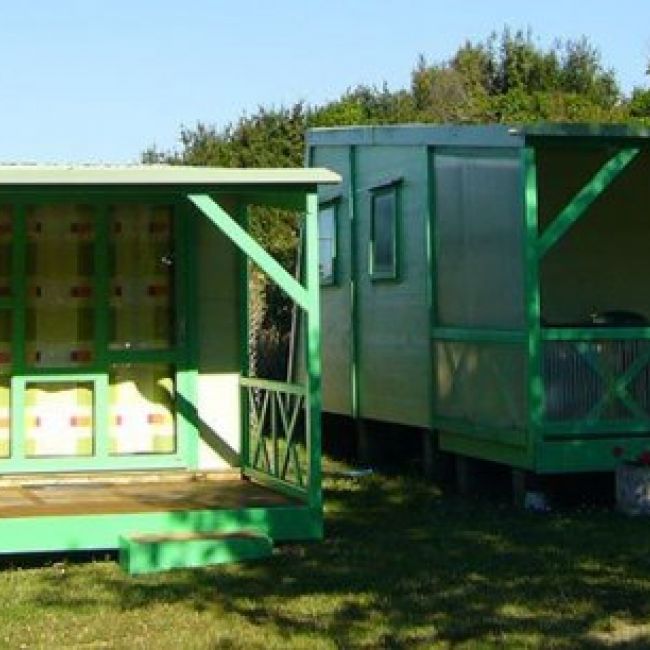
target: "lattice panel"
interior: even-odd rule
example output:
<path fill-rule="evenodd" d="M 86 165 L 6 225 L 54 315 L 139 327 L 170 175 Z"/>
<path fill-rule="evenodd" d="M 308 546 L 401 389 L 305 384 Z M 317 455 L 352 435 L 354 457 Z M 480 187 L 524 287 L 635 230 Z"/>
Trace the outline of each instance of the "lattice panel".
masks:
<path fill-rule="evenodd" d="M 650 418 L 650 372 L 648 365 L 650 358 L 650 341 L 546 341 L 543 346 L 543 357 L 542 372 L 545 394 L 545 418 L 550 421 L 611 420 L 623 421 Z"/>
<path fill-rule="evenodd" d="M 250 464 L 252 468 L 284 481 L 294 484 L 299 487 L 305 487 L 308 474 L 304 445 L 304 396 L 267 389 L 250 387 L 248 391 L 249 398 Z"/>

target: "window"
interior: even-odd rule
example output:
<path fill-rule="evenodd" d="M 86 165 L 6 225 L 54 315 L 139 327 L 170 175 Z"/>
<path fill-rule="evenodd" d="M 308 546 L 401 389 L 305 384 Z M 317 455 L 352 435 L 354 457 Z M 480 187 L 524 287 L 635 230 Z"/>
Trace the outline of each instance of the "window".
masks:
<path fill-rule="evenodd" d="M 337 216 L 336 203 L 328 203 L 320 207 L 318 219 L 319 231 L 319 268 L 320 282 L 322 286 L 334 285 L 336 281 L 337 230 Z"/>
<path fill-rule="evenodd" d="M 397 279 L 397 225 L 398 203 L 398 187 L 395 183 L 372 191 L 371 204 L 370 260 L 370 274 L 372 279 Z"/>

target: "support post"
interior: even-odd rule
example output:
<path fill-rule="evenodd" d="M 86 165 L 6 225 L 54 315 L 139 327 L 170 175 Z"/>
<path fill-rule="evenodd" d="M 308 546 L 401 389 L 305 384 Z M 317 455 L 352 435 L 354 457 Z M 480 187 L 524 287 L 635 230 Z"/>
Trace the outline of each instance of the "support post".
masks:
<path fill-rule="evenodd" d="M 543 413 L 544 390 L 541 373 L 541 315 L 539 281 L 538 232 L 538 199 L 535 148 L 528 146 L 522 150 L 524 216 L 526 229 L 524 260 L 525 264 L 525 280 L 526 320 L 528 333 L 527 348 L 528 360 L 527 377 L 528 381 L 527 400 L 527 427 L 528 431 L 527 446 L 528 457 L 533 458 L 535 445 L 539 442 L 537 438 L 540 430 Z"/>
<path fill-rule="evenodd" d="M 309 467 L 308 480 L 308 498 L 310 507 L 321 510 L 322 506 L 321 473 L 321 373 L 319 271 L 318 262 L 318 200 L 315 192 L 309 192 L 306 197 L 305 232 L 305 272 L 307 301 L 305 346 L 307 379 L 307 417 L 308 431 L 307 450 Z"/>
<path fill-rule="evenodd" d="M 247 256 L 240 250 L 239 261 L 239 338 L 240 360 L 240 376 L 249 377 L 250 371 L 250 355 L 249 348 L 250 342 L 249 303 L 250 299 L 249 284 L 249 266 Z M 244 471 L 250 467 L 250 415 L 249 388 L 240 386 L 240 428 L 240 467 L 242 471 L 242 476 L 245 476 Z M 237 209 L 237 216 L 240 227 L 244 230 L 248 231 L 248 207 L 240 203 Z"/>

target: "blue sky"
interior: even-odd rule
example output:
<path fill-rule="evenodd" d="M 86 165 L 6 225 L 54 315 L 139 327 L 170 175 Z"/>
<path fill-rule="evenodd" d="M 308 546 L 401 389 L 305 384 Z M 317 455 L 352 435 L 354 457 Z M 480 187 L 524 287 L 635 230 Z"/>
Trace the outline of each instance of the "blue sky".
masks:
<path fill-rule="evenodd" d="M 577 38 L 585 34 L 601 51 L 604 63 L 614 68 L 624 92 L 650 81 L 643 73 L 650 56 L 650 0 L 549 0 L 541 1 L 479 0 L 167 0 L 0 0 L 0 162 L 133 162 L 150 143 L 166 149 L 176 147 L 180 127 L 202 121 L 222 126 L 245 112 L 253 113 L 259 105 L 277 106 L 303 100 L 313 104 L 336 98 L 347 88 L 360 83 L 379 84 L 386 81 L 392 90 L 408 85 L 410 72 L 420 52 L 433 62 L 447 59 L 465 39 L 484 40 L 494 29 L 531 27 L 539 45 L 548 46 L 557 38 Z"/>

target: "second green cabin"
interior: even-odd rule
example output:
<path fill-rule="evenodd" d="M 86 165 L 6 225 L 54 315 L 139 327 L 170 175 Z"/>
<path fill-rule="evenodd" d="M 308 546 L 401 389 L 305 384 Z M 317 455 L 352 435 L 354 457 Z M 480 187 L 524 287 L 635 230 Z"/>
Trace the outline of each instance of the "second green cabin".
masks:
<path fill-rule="evenodd" d="M 624 460 L 634 460 L 650 448 L 650 193 L 650 132 L 619 127 L 594 126 L 510 128 L 503 126 L 393 126 L 311 130 L 308 139 L 309 164 L 339 171 L 344 183 L 320 190 L 320 228 L 324 366 L 323 397 L 325 411 L 355 418 L 402 424 L 438 432 L 440 449 L 540 472 L 608 471 Z"/>

